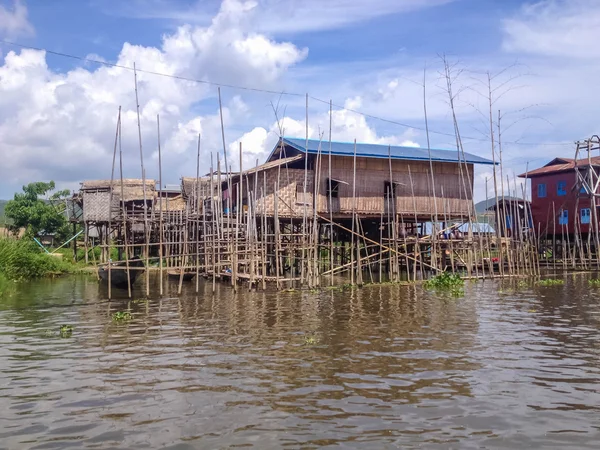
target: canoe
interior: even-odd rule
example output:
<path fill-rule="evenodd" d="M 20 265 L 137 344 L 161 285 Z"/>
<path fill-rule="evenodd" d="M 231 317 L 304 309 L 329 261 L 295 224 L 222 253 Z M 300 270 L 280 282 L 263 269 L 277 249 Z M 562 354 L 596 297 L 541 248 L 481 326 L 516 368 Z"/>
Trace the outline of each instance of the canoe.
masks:
<path fill-rule="evenodd" d="M 179 280 L 182 273 L 178 270 L 168 270 L 167 274 L 169 278 L 175 280 Z M 195 277 L 196 273 L 194 272 L 184 272 L 183 275 L 183 281 L 190 281 Z"/>
<path fill-rule="evenodd" d="M 110 277 L 111 285 L 114 287 L 127 290 L 128 286 L 127 267 L 125 262 L 121 262 L 119 263 L 112 263 L 110 267 Z M 137 278 L 144 270 L 144 262 L 138 257 L 133 257 L 129 262 L 129 284 L 133 285 Z M 105 283 L 108 283 L 109 275 L 108 265 L 101 265 L 98 271 L 100 279 Z"/>

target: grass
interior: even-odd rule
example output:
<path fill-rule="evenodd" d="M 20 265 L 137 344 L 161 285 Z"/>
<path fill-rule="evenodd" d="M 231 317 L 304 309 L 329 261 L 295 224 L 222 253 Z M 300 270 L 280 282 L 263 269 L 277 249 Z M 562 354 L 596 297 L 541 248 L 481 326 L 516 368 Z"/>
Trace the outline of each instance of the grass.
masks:
<path fill-rule="evenodd" d="M 14 239 L 0 238 L 0 278 L 4 281 L 0 281 L 0 284 L 3 286 L 0 290 L 5 293 L 7 281 L 23 281 L 53 275 L 71 272 L 73 268 L 72 264 L 65 261 L 61 258 L 49 255 L 43 252 L 34 242 L 24 239 Z"/>
<path fill-rule="evenodd" d="M 556 279 L 547 279 L 543 280 L 536 281 L 536 285 L 546 287 L 564 285 L 564 280 Z"/>
<path fill-rule="evenodd" d="M 0 271 L 0 297 L 1 297 L 9 292 L 12 288 L 12 284 L 10 280 L 4 275 Z"/>

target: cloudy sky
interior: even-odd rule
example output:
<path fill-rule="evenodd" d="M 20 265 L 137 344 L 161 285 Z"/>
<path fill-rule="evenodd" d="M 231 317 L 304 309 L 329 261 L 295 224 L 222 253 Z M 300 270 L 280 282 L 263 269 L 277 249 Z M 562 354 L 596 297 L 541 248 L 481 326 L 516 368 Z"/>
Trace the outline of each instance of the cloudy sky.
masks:
<path fill-rule="evenodd" d="M 125 176 L 141 177 L 135 98 L 133 64 L 137 66 L 143 154 L 148 178 L 158 176 L 157 118 L 160 114 L 164 184 L 177 184 L 181 175 L 195 175 L 198 133 L 201 137 L 201 170 L 209 170 L 211 154 L 223 153 L 217 86 L 221 85 L 226 144 L 229 159 L 238 162 L 241 141 L 245 167 L 263 161 L 281 132 L 290 137 L 305 135 L 305 93 L 309 94 L 309 132 L 312 138 L 329 134 L 329 101 L 333 101 L 332 140 L 427 146 L 423 104 L 424 84 L 432 147 L 454 149 L 456 144 L 443 61 L 444 54 L 449 67 L 455 108 L 465 150 L 491 159 L 488 76 L 491 80 L 495 134 L 501 114 L 502 157 L 509 175 L 542 165 L 555 156 L 574 156 L 573 141 L 598 133 L 596 98 L 600 98 L 600 1 L 596 0 L 257 0 L 0 0 L 0 198 L 9 198 L 29 181 L 54 180 L 59 187 L 77 188 L 82 179 L 110 178 L 118 109 L 122 106 L 122 142 Z M 476 170 L 476 199 L 484 198 L 488 167 Z"/>

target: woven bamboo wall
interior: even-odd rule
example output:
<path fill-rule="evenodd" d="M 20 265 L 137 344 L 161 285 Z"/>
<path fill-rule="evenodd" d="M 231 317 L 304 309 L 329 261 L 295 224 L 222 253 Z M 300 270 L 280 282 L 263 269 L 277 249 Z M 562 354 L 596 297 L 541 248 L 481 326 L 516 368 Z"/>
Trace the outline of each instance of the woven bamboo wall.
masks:
<path fill-rule="evenodd" d="M 276 167 L 259 172 L 258 176 L 257 203 L 257 213 L 260 214 L 274 215 L 275 194 L 274 196 L 275 185 L 279 178 L 278 203 L 278 215 L 281 217 L 302 217 L 304 213 L 305 205 L 307 210 L 311 212 L 313 196 L 313 171 L 306 172 L 307 184 L 307 191 L 306 200 L 304 197 L 304 189 L 305 171 L 301 169 L 296 169 L 278 168 Z M 255 175 L 253 173 L 244 179 L 244 197 L 248 197 L 248 191 L 254 191 Z M 264 191 L 267 195 L 262 195 Z"/>
<path fill-rule="evenodd" d="M 83 201 L 83 219 L 85 222 L 92 221 L 103 221 L 108 222 L 110 218 L 110 193 L 109 189 L 104 191 L 84 191 L 82 195 Z M 119 199 L 115 196 L 113 196 L 113 210 L 118 209 Z"/>
<path fill-rule="evenodd" d="M 108 222 L 110 218 L 110 209 L 111 184 L 110 180 L 90 180 L 82 183 L 82 187 L 80 193 L 82 199 L 83 219 L 85 222 L 91 221 Z M 115 219 L 120 213 L 121 195 L 124 202 L 143 202 L 145 196 L 151 210 L 155 194 L 155 180 L 146 180 L 146 189 L 144 189 L 142 180 L 130 179 L 124 179 L 122 188 L 119 180 L 113 181 L 112 204 L 112 218 Z"/>

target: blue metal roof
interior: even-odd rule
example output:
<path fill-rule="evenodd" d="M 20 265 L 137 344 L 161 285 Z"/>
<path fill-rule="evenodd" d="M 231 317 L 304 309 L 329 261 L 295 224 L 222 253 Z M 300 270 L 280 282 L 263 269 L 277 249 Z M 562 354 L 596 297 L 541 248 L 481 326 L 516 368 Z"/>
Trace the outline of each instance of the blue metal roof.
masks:
<path fill-rule="evenodd" d="M 425 161 L 429 161 L 429 153 L 427 149 L 423 148 L 399 146 L 390 146 L 387 145 L 356 143 L 356 153 L 357 157 L 381 158 L 388 158 L 388 150 L 392 159 Z M 461 153 L 460 159 L 456 150 L 447 150 L 431 149 L 431 160 L 439 162 L 463 162 L 477 164 L 493 164 L 493 161 L 468 153 L 464 152 L 464 159 Z M 302 153 L 315 154 L 319 153 L 319 144 L 321 155 L 329 155 L 329 141 L 308 140 L 308 148 L 306 145 L 306 140 L 299 138 L 283 138 L 283 143 L 289 145 Z M 339 156 L 354 156 L 354 143 L 331 142 L 331 154 Z M 277 150 L 276 146 L 273 152 Z"/>

